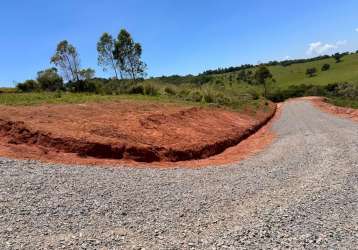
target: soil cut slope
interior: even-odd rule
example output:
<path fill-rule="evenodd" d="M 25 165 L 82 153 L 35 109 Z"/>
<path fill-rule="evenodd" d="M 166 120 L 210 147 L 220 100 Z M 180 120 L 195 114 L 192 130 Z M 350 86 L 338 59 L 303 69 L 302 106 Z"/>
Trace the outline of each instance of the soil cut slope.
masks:
<path fill-rule="evenodd" d="M 326 112 L 340 116 L 346 118 L 348 118 L 354 121 L 358 121 L 358 110 L 356 109 L 351 108 L 343 107 L 336 106 L 327 102 L 324 97 L 308 97 L 305 99 L 308 99 L 312 101 L 315 106 Z"/>
<path fill-rule="evenodd" d="M 92 157 L 106 159 L 128 159 L 141 162 L 155 162 L 162 161 L 173 162 L 196 159 L 203 159 L 220 153 L 230 146 L 234 146 L 257 130 L 272 117 L 276 108 L 274 104 L 270 104 L 254 115 L 228 111 L 223 109 L 181 106 L 170 104 L 138 103 L 123 101 L 122 102 L 34 106 L 24 107 L 0 107 L 0 129 L 1 143 L 12 147 L 15 152 L 17 147 L 27 145 L 39 147 L 43 154 L 56 152 L 74 153 L 84 157 Z M 25 154 L 23 149 L 20 154 Z"/>

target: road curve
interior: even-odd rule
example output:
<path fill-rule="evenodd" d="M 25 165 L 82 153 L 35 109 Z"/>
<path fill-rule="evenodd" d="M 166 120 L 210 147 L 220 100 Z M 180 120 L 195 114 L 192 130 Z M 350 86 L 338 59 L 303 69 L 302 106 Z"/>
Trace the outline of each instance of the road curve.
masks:
<path fill-rule="evenodd" d="M 242 162 L 223 167 L 213 167 L 198 169 L 175 169 L 169 170 L 85 167 L 68 167 L 57 165 L 42 164 L 32 161 L 16 161 L 0 158 L 0 249 L 37 249 L 41 248 L 92 249 L 231 249 L 306 248 L 355 249 L 358 245 L 358 124 L 320 111 L 306 101 L 292 101 L 285 104 L 280 118 L 274 123 L 273 129 L 279 137 L 266 150 Z"/>

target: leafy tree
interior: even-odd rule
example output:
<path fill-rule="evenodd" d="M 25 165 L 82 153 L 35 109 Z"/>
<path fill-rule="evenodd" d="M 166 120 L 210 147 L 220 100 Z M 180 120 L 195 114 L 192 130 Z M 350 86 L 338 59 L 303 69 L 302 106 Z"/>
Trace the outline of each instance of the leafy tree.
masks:
<path fill-rule="evenodd" d="M 316 76 L 314 75 L 317 73 L 317 69 L 314 67 L 310 68 L 307 68 L 306 72 L 306 76 L 307 75 L 310 77 Z"/>
<path fill-rule="evenodd" d="M 343 54 L 337 53 L 333 55 L 333 56 L 336 61 L 336 63 L 340 63 L 343 56 Z"/>
<path fill-rule="evenodd" d="M 83 69 L 79 71 L 80 79 L 83 80 L 89 80 L 93 78 L 94 78 L 95 74 L 95 70 L 94 70 L 90 68 L 86 68 L 88 69 Z"/>
<path fill-rule="evenodd" d="M 115 74 L 115 78 L 118 79 L 117 66 L 117 62 L 115 58 L 114 57 L 115 45 L 115 41 L 110 34 L 106 33 L 104 33 L 97 44 L 98 58 L 98 64 L 102 66 L 104 71 L 106 71 L 109 67 L 113 70 Z M 121 78 L 123 78 L 120 68 L 119 71 L 120 75 L 121 73 Z"/>
<path fill-rule="evenodd" d="M 52 63 L 62 70 L 62 72 L 65 79 L 69 81 L 76 81 L 80 80 L 80 67 L 79 56 L 76 49 L 73 45 L 69 44 L 68 41 L 65 40 L 60 42 L 57 46 L 56 52 L 51 59 L 51 63 Z"/>
<path fill-rule="evenodd" d="M 327 63 L 323 65 L 321 69 L 321 71 L 326 71 L 330 69 L 330 64 L 327 64 Z"/>
<path fill-rule="evenodd" d="M 145 75 L 146 64 L 141 60 L 142 48 L 139 43 L 135 43 L 128 31 L 122 29 L 119 34 L 117 40 L 115 44 L 114 57 L 117 60 L 117 64 L 121 71 L 125 73 L 134 81 L 141 77 Z"/>
<path fill-rule="evenodd" d="M 16 87 L 19 91 L 24 92 L 31 92 L 39 89 L 38 83 L 34 80 L 27 80 L 23 83 L 18 83 Z"/>
<path fill-rule="evenodd" d="M 263 65 L 261 65 L 256 71 L 254 77 L 257 82 L 258 83 L 263 85 L 264 87 L 264 96 L 267 97 L 267 80 L 269 79 L 273 80 L 273 77 L 271 73 L 268 68 Z"/>
<path fill-rule="evenodd" d="M 63 84 L 63 78 L 58 75 L 57 70 L 56 68 L 51 68 L 41 71 L 40 70 L 37 74 L 37 81 L 41 89 L 47 91 L 54 91 L 58 90 L 63 89 L 64 85 Z"/>

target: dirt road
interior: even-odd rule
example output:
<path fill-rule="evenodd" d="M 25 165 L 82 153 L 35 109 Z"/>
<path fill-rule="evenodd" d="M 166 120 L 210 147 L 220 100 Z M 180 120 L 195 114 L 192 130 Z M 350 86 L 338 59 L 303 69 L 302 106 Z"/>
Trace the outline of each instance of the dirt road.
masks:
<path fill-rule="evenodd" d="M 274 143 L 263 152 L 237 164 L 223 167 L 213 167 L 198 169 L 175 169 L 170 170 L 80 167 L 69 167 L 0 159 L 0 249 L 72 248 L 101 249 L 206 249 L 309 248 L 356 249 L 358 242 L 358 124 L 320 111 L 306 101 L 285 103 L 281 118 L 272 126 L 278 136 Z"/>

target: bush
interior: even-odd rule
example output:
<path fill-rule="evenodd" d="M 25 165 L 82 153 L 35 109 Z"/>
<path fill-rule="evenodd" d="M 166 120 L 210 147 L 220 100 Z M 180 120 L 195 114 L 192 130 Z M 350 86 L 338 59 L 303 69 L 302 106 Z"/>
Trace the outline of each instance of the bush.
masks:
<path fill-rule="evenodd" d="M 177 95 L 179 95 L 177 96 L 184 99 L 186 98 L 190 95 L 191 91 L 190 93 L 190 89 L 186 88 L 182 89 L 181 89 Z"/>
<path fill-rule="evenodd" d="M 191 82 L 198 85 L 203 85 L 209 82 L 213 79 L 211 76 L 203 75 L 199 75 L 201 76 L 193 77 L 191 81 Z"/>
<path fill-rule="evenodd" d="M 34 80 L 27 80 L 23 83 L 16 84 L 18 85 L 16 87 L 19 91 L 24 92 L 31 92 L 39 90 L 39 84 Z"/>
<path fill-rule="evenodd" d="M 253 100 L 258 100 L 260 98 L 260 94 L 258 93 L 259 92 L 253 89 L 249 89 L 251 90 L 248 90 L 249 95 L 251 96 Z"/>
<path fill-rule="evenodd" d="M 105 92 L 103 86 L 104 85 L 100 82 L 95 80 L 81 80 L 74 82 L 70 82 L 66 84 L 66 87 L 69 91 L 74 92 L 87 92 L 101 94 Z"/>
<path fill-rule="evenodd" d="M 145 91 L 143 85 L 134 85 L 130 87 L 129 88 L 127 93 L 130 94 L 143 94 L 141 95 L 145 94 Z"/>
<path fill-rule="evenodd" d="M 208 89 L 206 89 L 203 94 L 203 101 L 207 103 L 214 103 L 215 101 L 215 95 L 212 90 Z"/>
<path fill-rule="evenodd" d="M 144 94 L 150 96 L 154 96 L 158 95 L 159 91 L 159 89 L 155 85 L 150 83 L 146 83 L 145 85 L 144 83 Z"/>
<path fill-rule="evenodd" d="M 172 95 L 170 96 L 176 95 L 176 91 L 174 87 L 170 86 L 166 86 L 164 89 L 165 94 Z"/>
<path fill-rule="evenodd" d="M 41 71 L 40 70 L 37 74 L 37 81 L 39 85 L 40 88 L 45 91 L 53 91 L 62 90 L 64 89 L 64 85 L 62 77 L 59 76 L 56 68 L 52 68 Z"/>
<path fill-rule="evenodd" d="M 62 91 L 61 90 L 57 90 L 54 96 L 56 98 L 62 98 Z"/>
<path fill-rule="evenodd" d="M 355 85 L 351 83 L 338 83 L 336 87 L 332 93 L 332 95 L 339 97 L 341 97 L 353 100 L 358 100 L 358 85 Z"/>
<path fill-rule="evenodd" d="M 224 93 L 217 93 L 215 96 L 215 103 L 217 103 L 221 105 L 227 105 L 231 103 L 231 99 L 223 94 Z"/>
<path fill-rule="evenodd" d="M 326 71 L 330 69 L 330 64 L 324 64 L 321 69 L 321 71 Z"/>
<path fill-rule="evenodd" d="M 318 70 L 314 67 L 310 68 L 309 67 L 306 71 L 306 75 L 309 75 L 307 76 L 312 77 L 316 75 L 317 71 Z"/>
<path fill-rule="evenodd" d="M 199 91 L 197 90 L 195 90 L 191 92 L 190 93 L 186 99 L 187 100 L 195 102 L 201 102 L 203 99 L 203 94 Z"/>
<path fill-rule="evenodd" d="M 120 94 L 121 92 L 121 88 L 120 90 L 121 85 L 119 81 L 117 80 L 111 80 L 107 82 L 99 79 L 100 82 L 102 82 L 103 88 L 104 93 L 110 95 L 116 94 Z"/>
<path fill-rule="evenodd" d="M 290 86 L 286 89 L 282 90 L 283 89 L 278 89 L 269 94 L 268 98 L 275 102 L 280 102 L 285 100 L 291 98 L 306 96 L 319 96 L 334 97 L 353 100 L 358 100 L 358 85 L 351 83 L 335 83 L 333 84 L 329 84 L 325 86 L 320 86 L 306 85 L 304 84 L 295 86 Z"/>

